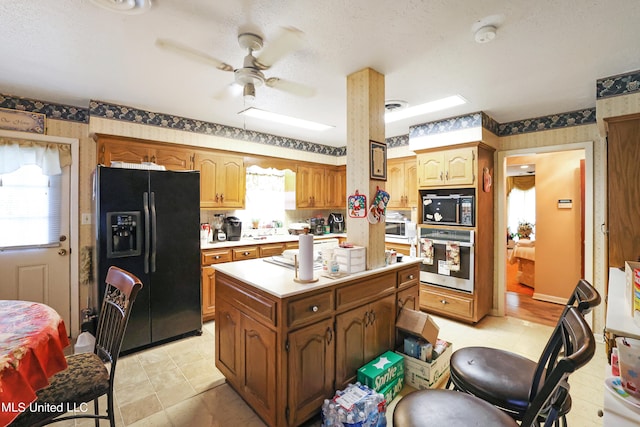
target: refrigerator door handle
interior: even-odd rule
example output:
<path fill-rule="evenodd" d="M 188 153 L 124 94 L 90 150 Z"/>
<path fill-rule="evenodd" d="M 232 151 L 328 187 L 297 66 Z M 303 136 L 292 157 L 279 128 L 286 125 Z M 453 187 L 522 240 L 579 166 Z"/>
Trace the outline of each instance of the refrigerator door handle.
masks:
<path fill-rule="evenodd" d="M 144 224 L 145 224 L 144 231 L 145 246 L 144 257 L 144 273 L 147 274 L 149 273 L 149 266 L 150 244 L 150 226 L 149 200 L 149 196 L 148 192 L 144 192 L 143 195 Z"/>
<path fill-rule="evenodd" d="M 150 195 L 151 221 L 151 248 L 150 269 L 152 273 L 156 271 L 157 235 L 157 222 L 156 213 L 155 196 L 155 192 L 151 192 Z"/>

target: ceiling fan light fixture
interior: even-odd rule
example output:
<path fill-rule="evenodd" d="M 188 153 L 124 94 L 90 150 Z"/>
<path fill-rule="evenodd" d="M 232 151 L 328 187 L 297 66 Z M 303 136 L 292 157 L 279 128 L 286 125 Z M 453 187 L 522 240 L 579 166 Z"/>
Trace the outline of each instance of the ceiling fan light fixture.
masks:
<path fill-rule="evenodd" d="M 296 118 L 259 109 L 252 107 L 250 107 L 237 114 L 268 121 L 306 129 L 310 130 L 321 131 L 327 130 L 333 128 L 334 126 L 327 125 L 311 121 Z"/>
<path fill-rule="evenodd" d="M 254 101 L 255 99 L 255 88 L 254 84 L 250 83 L 248 83 L 244 85 L 243 90 L 243 96 L 246 101 Z"/>
<path fill-rule="evenodd" d="M 89 0 L 94 4 L 105 9 L 115 12 L 126 14 L 140 14 L 145 12 L 152 7 L 152 0 Z"/>

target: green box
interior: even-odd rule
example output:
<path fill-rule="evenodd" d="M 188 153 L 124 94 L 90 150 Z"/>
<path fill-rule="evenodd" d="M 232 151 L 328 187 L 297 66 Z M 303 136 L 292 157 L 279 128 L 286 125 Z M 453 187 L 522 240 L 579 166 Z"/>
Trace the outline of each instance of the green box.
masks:
<path fill-rule="evenodd" d="M 358 369 L 357 374 L 357 381 L 377 391 L 378 391 L 398 378 L 404 378 L 404 357 L 391 351 L 387 351 L 367 364 Z"/>
<path fill-rule="evenodd" d="M 385 386 L 380 392 L 384 396 L 387 406 L 398 394 L 402 389 L 404 385 L 404 377 L 399 377 L 394 380 L 390 383 Z"/>

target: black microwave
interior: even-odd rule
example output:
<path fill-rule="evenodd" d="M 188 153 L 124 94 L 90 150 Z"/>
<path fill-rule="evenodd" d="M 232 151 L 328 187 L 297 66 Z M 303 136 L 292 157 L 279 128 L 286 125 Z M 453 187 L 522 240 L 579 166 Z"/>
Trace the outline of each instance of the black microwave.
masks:
<path fill-rule="evenodd" d="M 446 225 L 475 226 L 475 197 L 471 194 L 444 194 L 430 193 L 421 191 L 422 205 L 422 220 L 423 224 L 439 224 Z"/>

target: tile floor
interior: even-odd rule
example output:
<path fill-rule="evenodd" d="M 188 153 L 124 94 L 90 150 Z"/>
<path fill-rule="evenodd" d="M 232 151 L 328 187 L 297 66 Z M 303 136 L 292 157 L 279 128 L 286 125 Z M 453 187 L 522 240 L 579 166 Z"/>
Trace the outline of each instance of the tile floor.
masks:
<path fill-rule="evenodd" d="M 131 427 L 153 426 L 226 427 L 259 427 L 265 425 L 234 391 L 224 381 L 224 377 L 214 366 L 214 321 L 204 324 L 202 336 L 192 337 L 123 357 L 119 361 L 116 377 L 115 394 L 118 405 L 117 412 L 117 425 Z M 533 359 L 537 358 L 552 331 L 550 327 L 510 317 L 487 317 L 474 327 L 442 318 L 435 318 L 440 327 L 440 337 L 453 343 L 454 349 L 466 346 L 481 345 L 508 349 Z M 602 426 L 602 419 L 597 415 L 603 404 L 606 357 L 603 343 L 598 343 L 595 357 L 586 367 L 572 375 L 570 379 L 573 407 L 568 416 L 569 425 L 575 427 Z M 391 415 L 398 398 L 389 407 L 387 418 L 391 427 Z M 93 421 L 84 420 L 75 422 L 79 426 L 93 426 Z M 311 420 L 305 427 L 320 426 L 319 420 Z M 402 394 L 411 391 L 410 387 L 405 387 Z"/>

